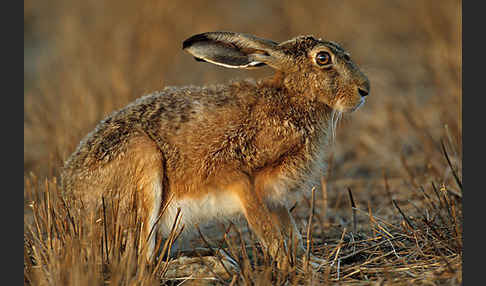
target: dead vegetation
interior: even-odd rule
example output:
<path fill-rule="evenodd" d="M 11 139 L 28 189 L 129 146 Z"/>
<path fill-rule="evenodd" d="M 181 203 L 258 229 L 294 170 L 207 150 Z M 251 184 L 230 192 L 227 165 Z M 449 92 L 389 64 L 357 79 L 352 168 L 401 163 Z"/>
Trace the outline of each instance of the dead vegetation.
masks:
<path fill-rule="evenodd" d="M 462 149 L 461 2 L 449 0 L 438 3 L 426 1 L 368 1 L 364 2 L 308 1 L 304 4 L 294 1 L 240 1 L 229 4 L 225 1 L 153 1 L 114 2 L 116 1 L 24 1 L 25 74 L 24 101 L 24 230 L 24 280 L 26 285 L 186 285 L 190 284 L 255 285 L 458 285 L 462 283 L 463 238 L 462 199 Z M 195 62 L 181 51 L 181 43 L 189 35 L 210 30 L 229 30 L 246 32 L 279 41 L 300 34 L 312 34 L 342 43 L 368 75 L 371 82 L 371 95 L 363 107 L 340 123 L 328 174 L 323 178 L 325 187 L 296 206 L 292 212 L 314 253 L 326 258 L 328 262 L 318 272 L 301 266 L 279 272 L 245 228 L 226 226 L 219 240 L 205 238 L 215 253 L 221 246 L 238 265 L 240 272 L 218 256 L 207 257 L 196 249 L 192 256 L 169 260 L 163 253 L 158 261 L 148 266 L 139 255 L 137 213 L 117 221 L 102 221 L 90 228 L 81 228 L 83 218 L 62 198 L 56 182 L 59 168 L 81 139 L 104 116 L 140 96 L 168 85 L 202 84 L 270 74 L 270 68 L 259 71 L 234 71 Z M 105 216 L 114 212 L 116 203 L 106 200 Z M 170 241 L 158 241 L 163 249 L 170 247 Z M 127 239 L 126 227 L 131 228 L 134 239 Z M 297 259 L 289 252 L 289 261 Z"/>

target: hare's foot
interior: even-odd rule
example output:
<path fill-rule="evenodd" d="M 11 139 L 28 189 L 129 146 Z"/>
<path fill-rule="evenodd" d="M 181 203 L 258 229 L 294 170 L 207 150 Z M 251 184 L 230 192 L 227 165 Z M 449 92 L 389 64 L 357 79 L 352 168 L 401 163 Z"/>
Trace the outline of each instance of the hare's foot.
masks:
<path fill-rule="evenodd" d="M 216 254 L 218 255 L 195 257 L 182 256 L 168 262 L 169 264 L 168 269 L 164 276 L 166 278 L 203 278 L 208 279 L 220 277 L 224 279 L 231 279 L 235 273 L 240 271 L 238 264 L 230 257 L 228 255 L 224 255 Z"/>

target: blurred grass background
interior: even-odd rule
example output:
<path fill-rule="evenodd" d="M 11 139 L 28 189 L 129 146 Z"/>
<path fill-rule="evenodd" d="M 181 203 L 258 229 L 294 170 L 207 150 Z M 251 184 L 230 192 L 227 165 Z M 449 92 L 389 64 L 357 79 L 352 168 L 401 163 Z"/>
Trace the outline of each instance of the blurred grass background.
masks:
<path fill-rule="evenodd" d="M 402 204 L 411 201 L 420 203 L 420 197 L 413 191 L 423 185 L 429 191 L 431 181 L 461 195 L 441 148 L 442 141 L 457 172 L 462 176 L 462 2 L 454 0 L 434 1 L 398 1 L 380 0 L 358 1 L 319 0 L 297 1 L 258 0 L 235 1 L 116 1 L 112 0 L 96 1 L 24 0 L 24 177 L 33 174 L 38 178 L 57 176 L 64 160 L 72 153 L 79 142 L 104 117 L 138 97 L 171 85 L 200 85 L 223 82 L 233 79 L 256 78 L 272 74 L 269 67 L 250 71 L 229 69 L 195 61 L 181 49 L 183 40 L 196 33 L 221 30 L 249 33 L 276 41 L 284 41 L 300 34 L 310 34 L 340 43 L 369 77 L 371 84 L 371 93 L 365 105 L 356 112 L 345 117 L 338 128 L 330 172 L 327 176 L 331 223 L 349 224 L 342 214 L 350 210 L 344 195 L 347 187 L 352 188 L 358 205 L 366 205 L 377 214 L 395 221 L 401 219 L 391 209 L 387 191 L 401 204 L 404 211 L 412 211 L 412 206 Z M 339 238 L 341 230 L 327 234 Z"/>

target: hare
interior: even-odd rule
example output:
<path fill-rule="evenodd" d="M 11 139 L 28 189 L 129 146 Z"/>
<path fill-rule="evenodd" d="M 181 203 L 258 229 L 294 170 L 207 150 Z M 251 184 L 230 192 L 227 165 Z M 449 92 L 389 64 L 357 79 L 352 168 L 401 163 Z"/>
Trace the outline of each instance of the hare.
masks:
<path fill-rule="evenodd" d="M 66 161 L 61 177 L 64 190 L 77 198 L 86 210 L 99 210 L 102 196 L 119 198 L 121 211 L 129 209 L 130 199 L 135 199 L 149 258 L 155 254 L 155 237 L 160 236 L 166 238 L 171 230 L 178 209 L 180 209 L 179 226 L 185 225 L 181 235 L 182 241 L 197 231 L 194 225 L 206 222 L 219 221 L 240 216 L 244 217 L 269 254 L 280 263 L 285 259 L 281 244 L 287 249 L 293 241 L 297 243 L 297 255 L 305 252 L 298 229 L 289 211 L 289 206 L 314 186 L 319 186 L 321 177 L 326 169 L 325 162 L 336 121 L 342 114 L 354 111 L 362 105 L 370 90 L 369 80 L 351 59 L 349 54 L 336 43 L 309 36 L 300 36 L 280 43 L 246 34 L 230 32 L 208 32 L 192 36 L 183 42 L 182 48 L 198 60 L 230 68 L 250 69 L 268 65 L 276 71 L 273 76 L 256 81 L 247 80 L 200 87 L 172 87 L 144 96 L 101 121 L 94 130 L 82 140 L 76 150 Z"/>

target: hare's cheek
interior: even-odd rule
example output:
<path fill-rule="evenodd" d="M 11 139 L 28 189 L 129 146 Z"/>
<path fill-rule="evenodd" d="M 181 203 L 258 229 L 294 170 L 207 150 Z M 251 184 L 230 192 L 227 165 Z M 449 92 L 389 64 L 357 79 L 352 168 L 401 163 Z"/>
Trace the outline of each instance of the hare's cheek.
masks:
<path fill-rule="evenodd" d="M 321 102 L 331 107 L 333 105 L 335 97 L 336 89 L 328 83 L 326 82 L 322 82 L 318 84 L 317 84 L 313 87 L 312 92 L 317 99 Z"/>

